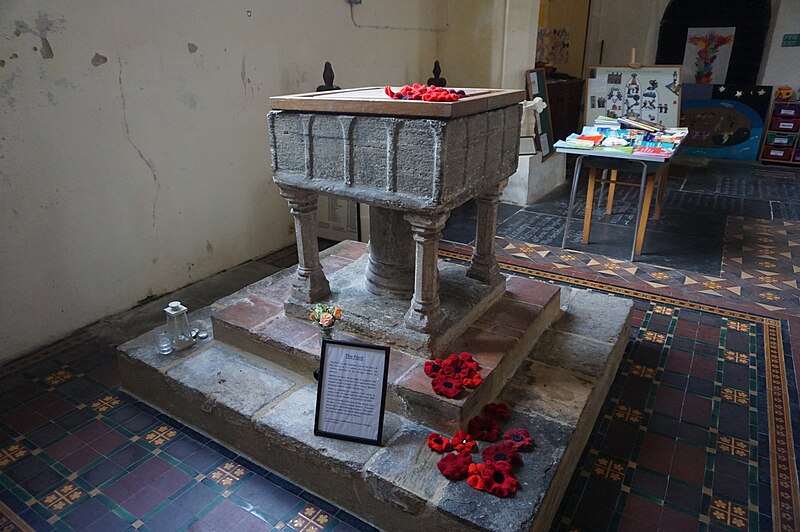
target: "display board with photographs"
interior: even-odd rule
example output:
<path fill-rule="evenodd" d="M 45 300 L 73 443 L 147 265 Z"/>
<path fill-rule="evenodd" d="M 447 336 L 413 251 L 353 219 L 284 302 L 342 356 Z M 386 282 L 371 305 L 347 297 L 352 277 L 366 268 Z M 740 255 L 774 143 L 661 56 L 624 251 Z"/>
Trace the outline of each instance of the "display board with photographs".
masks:
<path fill-rule="evenodd" d="M 586 73 L 585 124 L 592 125 L 598 116 L 617 118 L 629 115 L 668 127 L 678 127 L 680 118 L 681 65 L 659 65 L 634 68 L 627 66 L 588 66 Z"/>

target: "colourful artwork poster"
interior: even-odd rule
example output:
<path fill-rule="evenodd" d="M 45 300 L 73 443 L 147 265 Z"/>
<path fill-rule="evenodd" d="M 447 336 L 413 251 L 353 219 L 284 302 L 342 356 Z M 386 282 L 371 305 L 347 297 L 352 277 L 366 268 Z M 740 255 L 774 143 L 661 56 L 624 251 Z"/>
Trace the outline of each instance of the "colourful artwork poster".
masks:
<path fill-rule="evenodd" d="M 683 155 L 723 159 L 752 160 L 757 159 L 772 92 L 772 86 L 765 86 L 688 84 L 683 86 L 683 97 L 681 105 L 681 125 L 689 128 L 689 134 L 684 141 L 680 151 Z"/>
<path fill-rule="evenodd" d="M 554 65 L 565 64 L 569 61 L 570 36 L 568 28 L 540 28 L 537 35 L 536 61 Z"/>
<path fill-rule="evenodd" d="M 735 31 L 735 27 L 721 27 L 717 28 L 688 28 L 682 71 L 683 75 L 682 82 L 686 84 L 690 83 L 703 84 L 714 84 L 725 83 L 733 45 Z"/>

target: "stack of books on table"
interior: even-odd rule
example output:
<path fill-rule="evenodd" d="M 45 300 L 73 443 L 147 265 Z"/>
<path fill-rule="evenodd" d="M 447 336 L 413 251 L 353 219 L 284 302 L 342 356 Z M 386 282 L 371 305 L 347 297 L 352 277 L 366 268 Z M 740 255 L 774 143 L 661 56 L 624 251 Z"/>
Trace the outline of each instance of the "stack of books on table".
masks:
<path fill-rule="evenodd" d="M 558 141 L 553 145 L 557 148 L 600 151 L 600 152 L 616 152 L 653 157 L 669 158 L 688 132 L 687 128 L 673 128 L 655 132 L 647 132 L 637 129 L 616 129 L 607 127 L 603 124 L 594 126 L 585 126 L 580 134 L 572 134 L 564 140 Z"/>
<path fill-rule="evenodd" d="M 603 137 L 601 135 L 599 139 L 592 137 L 588 138 L 584 138 L 584 135 L 571 134 L 564 140 L 559 140 L 553 145 L 556 147 L 575 149 L 583 149 L 590 150 L 599 144 Z"/>
<path fill-rule="evenodd" d="M 620 125 L 617 119 L 604 116 L 605 115 L 601 115 L 596 118 L 594 123 L 594 127 L 598 128 L 619 129 Z"/>
<path fill-rule="evenodd" d="M 670 157 L 674 150 L 674 145 L 667 146 L 666 144 L 662 145 L 662 143 L 645 143 L 634 146 L 633 154 L 638 155 L 664 157 Z"/>
<path fill-rule="evenodd" d="M 627 116 L 616 119 L 621 126 L 630 129 L 636 129 L 652 133 L 660 132 L 665 130 L 665 127 L 659 124 L 647 121 L 636 117 Z"/>

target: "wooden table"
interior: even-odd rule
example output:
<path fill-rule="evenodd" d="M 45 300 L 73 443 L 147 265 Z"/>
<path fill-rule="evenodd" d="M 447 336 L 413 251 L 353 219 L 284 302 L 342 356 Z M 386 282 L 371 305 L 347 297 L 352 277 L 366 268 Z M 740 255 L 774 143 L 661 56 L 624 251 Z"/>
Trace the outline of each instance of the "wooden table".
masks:
<path fill-rule="evenodd" d="M 584 164 L 590 168 L 582 242 L 588 245 L 590 232 L 595 183 L 599 181 L 610 185 L 607 212 L 610 214 L 615 186 L 636 186 L 640 188 L 635 229 L 635 235 L 630 260 L 634 261 L 636 255 L 641 255 L 643 242 L 654 191 L 658 189 L 655 218 L 659 218 L 668 172 L 670 157 L 652 156 L 612 151 L 589 150 L 559 147 L 555 150 L 560 153 L 579 155 L 575 168 L 564 235 L 561 248 L 565 247 L 581 170 Z M 641 173 L 640 183 L 618 181 L 617 172 Z M 597 178 L 597 169 L 604 170 L 602 178 Z M 610 178 L 605 178 L 608 170 L 612 171 Z"/>

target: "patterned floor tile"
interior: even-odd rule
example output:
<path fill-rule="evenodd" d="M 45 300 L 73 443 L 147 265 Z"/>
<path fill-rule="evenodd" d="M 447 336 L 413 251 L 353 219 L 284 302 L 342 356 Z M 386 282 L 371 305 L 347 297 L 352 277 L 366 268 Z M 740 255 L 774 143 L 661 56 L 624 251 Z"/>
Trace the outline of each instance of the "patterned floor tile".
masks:
<path fill-rule="evenodd" d="M 155 446 L 161 446 L 173 439 L 179 434 L 177 430 L 168 425 L 162 425 L 147 433 L 144 437 L 145 441 Z"/>
<path fill-rule="evenodd" d="M 12 464 L 29 455 L 30 451 L 25 447 L 20 444 L 16 443 L 0 450 L 0 469 L 4 468 L 11 464 Z"/>
<path fill-rule="evenodd" d="M 231 461 L 227 461 L 208 475 L 211 480 L 218 484 L 227 488 L 231 487 L 248 473 L 247 469 L 236 463 Z"/>
<path fill-rule="evenodd" d="M 307 504 L 297 515 L 288 522 L 288 526 L 292 529 L 298 532 L 320 532 L 326 526 L 333 521 L 333 517 L 329 514 L 318 508 L 312 504 Z"/>
<path fill-rule="evenodd" d="M 40 501 L 42 505 L 55 514 L 60 512 L 75 504 L 87 494 L 74 483 L 67 483 L 41 499 Z"/>
<path fill-rule="evenodd" d="M 119 398 L 113 395 L 107 395 L 102 398 L 95 401 L 90 405 L 92 409 L 99 413 L 106 413 L 112 409 L 115 408 L 121 404 L 121 402 Z"/>

